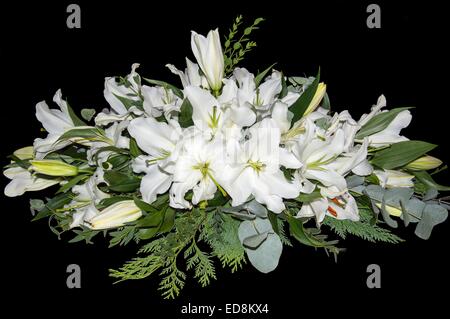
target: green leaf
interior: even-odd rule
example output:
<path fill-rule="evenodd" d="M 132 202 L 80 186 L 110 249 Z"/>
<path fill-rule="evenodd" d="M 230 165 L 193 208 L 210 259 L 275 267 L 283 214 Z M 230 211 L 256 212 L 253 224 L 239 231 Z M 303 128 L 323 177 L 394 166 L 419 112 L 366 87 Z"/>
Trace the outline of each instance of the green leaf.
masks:
<path fill-rule="evenodd" d="M 193 125 L 194 124 L 192 118 L 193 110 L 192 106 L 190 102 L 187 98 L 185 98 L 180 108 L 179 121 L 180 126 L 183 128 L 189 127 Z"/>
<path fill-rule="evenodd" d="M 311 102 L 317 90 L 320 80 L 320 67 L 317 74 L 317 75 L 313 82 L 306 89 L 300 96 L 292 105 L 289 110 L 294 114 L 293 118 L 291 122 L 293 124 L 303 117 L 303 115 L 307 109 Z"/>
<path fill-rule="evenodd" d="M 165 212 L 164 217 L 164 218 L 159 228 L 158 233 L 162 233 L 169 232 L 171 231 L 174 225 L 176 212 L 173 208 L 169 207 L 168 206 Z"/>
<path fill-rule="evenodd" d="M 138 101 L 128 98 L 121 96 L 118 95 L 113 93 L 113 94 L 125 107 L 128 111 L 132 106 L 141 107 L 142 105 L 142 101 Z"/>
<path fill-rule="evenodd" d="M 106 171 L 104 175 L 104 180 L 108 183 L 108 187 L 111 191 L 123 193 L 132 192 L 139 188 L 140 184 L 140 179 L 136 176 L 117 171 Z"/>
<path fill-rule="evenodd" d="M 386 169 L 393 169 L 397 168 L 402 167 L 413 161 L 435 148 L 437 145 L 421 141 L 403 141 L 398 143 L 393 144 L 388 148 L 382 150 L 376 153 L 375 154 L 371 161 L 372 164 L 378 167 Z"/>
<path fill-rule="evenodd" d="M 67 101 L 66 100 L 68 112 L 71 119 L 75 126 L 86 126 L 86 123 L 79 118 L 75 113 Z"/>
<path fill-rule="evenodd" d="M 107 161 L 114 169 L 124 168 L 123 167 L 130 162 L 130 158 L 129 155 L 121 154 L 114 154 L 110 156 L 109 157 Z"/>
<path fill-rule="evenodd" d="M 113 196 L 115 197 L 106 198 L 101 200 L 97 206 L 96 204 L 97 209 L 101 210 L 114 204 L 121 201 L 129 200 L 132 199 L 128 196 Z"/>
<path fill-rule="evenodd" d="M 107 138 L 105 133 L 102 129 L 95 127 L 85 127 L 81 128 L 77 128 L 71 129 L 67 131 L 63 134 L 60 137 L 57 142 L 66 140 L 71 139 L 79 139 L 93 141 L 100 141 L 107 142 L 107 143 L 111 142 L 109 138 Z"/>
<path fill-rule="evenodd" d="M 135 158 L 143 154 L 139 147 L 138 146 L 136 140 L 134 138 L 130 138 L 130 145 L 129 143 L 130 149 L 130 153 L 133 158 Z"/>
<path fill-rule="evenodd" d="M 282 87 L 280 92 L 278 96 L 278 99 L 282 99 L 287 96 L 288 90 L 285 77 L 284 74 L 281 74 L 281 87 Z"/>
<path fill-rule="evenodd" d="M 133 198 L 135 205 L 144 212 L 151 213 L 155 213 L 159 212 L 159 209 L 156 208 L 150 204 L 147 203 L 140 199 L 135 196 Z"/>
<path fill-rule="evenodd" d="M 280 235 L 280 229 L 278 219 L 278 215 L 270 211 L 268 211 L 268 218 L 272 226 L 274 232 L 278 235 Z"/>
<path fill-rule="evenodd" d="M 381 131 L 388 127 L 388 126 L 397 116 L 402 111 L 410 109 L 410 107 L 399 108 L 393 109 L 387 112 L 380 113 L 376 115 L 363 126 L 356 135 L 356 139 L 363 139 L 364 137 L 372 135 Z"/>
<path fill-rule="evenodd" d="M 291 235 L 301 243 L 308 246 L 317 247 L 327 247 L 332 246 L 333 243 L 326 242 L 315 237 L 307 230 L 304 228 L 303 221 L 288 215 L 287 218 L 290 227 L 290 231 Z"/>
<path fill-rule="evenodd" d="M 172 90 L 176 96 L 177 96 L 182 99 L 184 98 L 183 93 L 181 90 L 173 85 L 163 81 L 155 80 L 151 79 L 143 78 L 145 81 L 151 84 L 161 86 Z"/>
<path fill-rule="evenodd" d="M 91 109 L 85 108 L 81 110 L 81 115 L 83 119 L 87 121 L 91 121 L 91 120 L 95 114 L 96 113 L 95 109 Z"/>
<path fill-rule="evenodd" d="M 301 193 L 295 200 L 303 203 L 307 203 L 311 202 L 315 200 L 323 197 L 320 192 L 319 190 L 314 190 L 313 192 L 309 194 L 305 193 Z"/>
<path fill-rule="evenodd" d="M 13 161 L 20 167 L 26 170 L 28 170 L 28 168 L 32 165 L 29 162 L 21 159 L 15 155 L 13 154 L 12 154 L 7 157 L 9 158 Z"/>
<path fill-rule="evenodd" d="M 57 209 L 61 208 L 65 205 L 70 203 L 73 200 L 74 194 L 70 192 L 66 192 L 68 193 L 64 193 L 57 195 L 48 201 L 43 209 L 39 211 L 39 212 L 31 221 L 35 221 L 46 217 L 52 215 L 53 212 Z"/>
<path fill-rule="evenodd" d="M 258 72 L 254 80 L 256 88 L 258 88 L 263 79 L 265 78 L 267 74 L 276 64 L 277 63 L 274 63 L 264 70 L 262 72 Z"/>
<path fill-rule="evenodd" d="M 435 189 L 439 191 L 450 191 L 450 187 L 448 186 L 441 185 L 435 182 L 429 173 L 425 171 L 410 171 L 411 175 L 412 174 L 429 189 Z"/>
<path fill-rule="evenodd" d="M 56 194 L 63 193 L 67 192 L 69 190 L 80 182 L 88 178 L 89 178 L 90 175 L 86 174 L 81 174 L 70 179 L 66 184 L 62 185 L 58 191 L 57 190 Z"/>
<path fill-rule="evenodd" d="M 321 107 L 327 110 L 330 110 L 331 109 L 331 105 L 328 93 L 326 91 L 325 93 L 321 103 Z"/>

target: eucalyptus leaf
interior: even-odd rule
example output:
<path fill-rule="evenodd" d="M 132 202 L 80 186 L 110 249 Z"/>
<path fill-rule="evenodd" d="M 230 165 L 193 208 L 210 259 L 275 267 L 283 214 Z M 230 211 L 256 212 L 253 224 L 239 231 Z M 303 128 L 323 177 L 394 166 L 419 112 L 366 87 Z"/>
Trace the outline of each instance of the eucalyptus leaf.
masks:
<path fill-rule="evenodd" d="M 415 233 L 418 237 L 426 240 L 430 237 L 433 227 L 443 222 L 447 219 L 448 215 L 448 211 L 443 207 L 439 205 L 433 204 L 429 204 L 425 206 L 422 217 L 417 226 L 415 230 Z"/>
<path fill-rule="evenodd" d="M 81 115 L 83 119 L 87 121 L 91 121 L 91 120 L 94 116 L 96 112 L 95 109 L 87 108 L 85 108 L 81 110 Z"/>
<path fill-rule="evenodd" d="M 277 267 L 282 251 L 283 245 L 278 235 L 273 232 L 270 220 L 258 218 L 253 221 L 243 221 L 240 225 L 238 232 L 238 235 L 242 245 L 246 239 L 256 235 L 259 235 L 266 232 L 268 237 L 255 249 L 252 249 L 245 247 L 246 252 L 249 260 L 254 267 L 261 272 L 266 273 L 272 271 Z"/>
<path fill-rule="evenodd" d="M 269 232 L 264 232 L 259 234 L 258 234 L 248 237 L 243 240 L 243 245 L 248 248 L 255 249 L 259 247 L 267 238 L 269 234 Z"/>

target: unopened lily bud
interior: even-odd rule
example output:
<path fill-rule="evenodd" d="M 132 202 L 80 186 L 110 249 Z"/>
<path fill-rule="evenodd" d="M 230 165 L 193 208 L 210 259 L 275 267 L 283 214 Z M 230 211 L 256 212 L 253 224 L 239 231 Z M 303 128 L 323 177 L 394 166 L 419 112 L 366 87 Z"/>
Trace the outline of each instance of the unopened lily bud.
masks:
<path fill-rule="evenodd" d="M 131 222 L 136 220 L 142 216 L 142 212 L 135 204 L 133 200 L 124 200 L 116 203 L 106 208 L 88 222 L 90 228 L 96 230 L 101 229 L 105 229 L 114 228 L 122 226 L 126 223 Z"/>
<path fill-rule="evenodd" d="M 14 152 L 13 155 L 22 160 L 28 159 L 32 159 L 34 157 L 34 153 L 33 146 L 28 146 L 19 149 Z"/>
<path fill-rule="evenodd" d="M 384 208 L 390 215 L 398 217 L 402 215 L 402 213 L 401 209 L 391 206 L 387 205 L 386 204 Z M 379 208 L 381 209 L 382 206 L 381 203 L 376 203 L 375 205 Z"/>
<path fill-rule="evenodd" d="M 74 176 L 78 174 L 78 167 L 68 164 L 62 161 L 54 160 L 47 160 L 34 160 L 30 161 L 31 166 L 29 169 L 37 173 L 38 173 L 50 176 Z"/>
<path fill-rule="evenodd" d="M 222 82 L 224 73 L 224 59 L 218 29 L 209 31 L 206 37 L 200 35 L 193 31 L 192 30 L 191 43 L 192 50 L 197 61 L 209 84 L 210 88 L 214 91 L 219 91 L 222 86 Z"/>
<path fill-rule="evenodd" d="M 316 91 L 310 103 L 303 116 L 305 116 L 311 113 L 316 110 L 317 106 L 318 107 L 324 96 L 326 91 L 326 83 L 325 85 L 322 81 L 321 83 L 319 83 Z"/>
<path fill-rule="evenodd" d="M 410 187 L 414 186 L 413 180 L 414 176 L 404 172 L 395 170 L 374 170 L 373 174 L 375 174 L 379 181 L 381 186 L 387 188 Z"/>
<path fill-rule="evenodd" d="M 432 156 L 426 155 L 424 156 L 419 158 L 414 161 L 409 163 L 405 168 L 416 171 L 417 170 L 428 170 L 433 169 L 439 167 L 442 163 L 442 161 L 437 158 L 436 158 Z"/>

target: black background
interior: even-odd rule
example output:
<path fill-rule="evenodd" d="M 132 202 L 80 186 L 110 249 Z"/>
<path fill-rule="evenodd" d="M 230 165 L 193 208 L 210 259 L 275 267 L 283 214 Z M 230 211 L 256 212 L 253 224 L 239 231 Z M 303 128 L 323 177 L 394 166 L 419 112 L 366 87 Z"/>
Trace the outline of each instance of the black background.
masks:
<path fill-rule="evenodd" d="M 414 4 L 407 2 L 385 3 L 380 1 L 382 29 L 367 29 L 366 22 L 368 1 L 354 1 L 237 2 L 231 1 L 190 2 L 182 5 L 166 1 L 78 2 L 81 7 L 81 29 L 67 29 L 66 24 L 68 2 L 1 5 L 0 69 L 1 75 L 1 164 L 7 164 L 5 156 L 21 146 L 31 145 L 34 138 L 40 135 L 40 125 L 34 116 L 35 103 L 45 99 L 49 103 L 58 87 L 76 110 L 93 107 L 99 110 L 107 105 L 102 93 L 104 76 L 127 75 L 133 62 L 142 63 L 138 73 L 144 76 L 178 83 L 178 79 L 163 66 L 168 62 L 184 69 L 184 56 L 193 57 L 190 51 L 190 29 L 203 34 L 216 26 L 224 34 L 235 16 L 241 13 L 250 21 L 260 16 L 268 19 L 254 36 L 259 45 L 242 64 L 254 72 L 276 62 L 279 69 L 290 75 L 314 75 L 320 65 L 334 111 L 349 109 L 355 119 L 367 111 L 381 93 L 386 95 L 389 107 L 415 106 L 413 122 L 404 132 L 409 138 L 429 141 L 441 145 L 432 153 L 448 163 L 448 116 L 447 81 L 440 78 L 446 68 L 448 31 L 443 8 L 437 3 Z M 106 273 L 108 268 L 117 267 L 135 254 L 136 246 L 108 249 L 107 243 L 100 238 L 92 245 L 66 243 L 72 235 L 64 236 L 60 241 L 50 231 L 44 221 L 31 223 L 28 201 L 37 194 L 28 194 L 19 198 L 1 198 L 1 281 L 3 306 L 11 306 L 14 299 L 21 305 L 13 307 L 16 313 L 32 309 L 36 313 L 54 315 L 117 311 L 140 312 L 151 318 L 161 311 L 169 318 L 189 318 L 179 314 L 181 305 L 189 303 L 222 306 L 226 303 L 268 303 L 272 319 L 289 314 L 298 318 L 310 309 L 320 316 L 408 313 L 423 310 L 434 314 L 443 309 L 449 278 L 448 222 L 436 228 L 429 241 L 415 238 L 412 227 L 405 229 L 401 225 L 398 233 L 408 241 L 398 245 L 372 244 L 353 238 L 341 243 L 347 250 L 336 263 L 322 252 L 298 245 L 284 250 L 278 269 L 267 275 L 259 273 L 249 265 L 234 275 L 219 270 L 219 279 L 206 288 L 200 288 L 193 279 L 189 280 L 180 298 L 175 301 L 162 301 L 157 290 L 158 277 L 114 285 Z M 66 266 L 72 263 L 80 264 L 82 272 L 82 289 L 66 288 Z M 382 272 L 382 289 L 366 288 L 366 267 L 371 263 L 380 264 Z M 450 174 L 444 171 L 437 180 L 450 183 Z M 2 188 L 8 180 L 2 177 Z"/>

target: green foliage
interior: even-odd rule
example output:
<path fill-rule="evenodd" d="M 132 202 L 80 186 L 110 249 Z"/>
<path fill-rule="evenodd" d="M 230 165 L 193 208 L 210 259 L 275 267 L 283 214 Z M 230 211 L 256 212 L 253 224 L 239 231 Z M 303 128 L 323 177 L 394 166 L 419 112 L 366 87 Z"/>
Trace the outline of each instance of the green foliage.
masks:
<path fill-rule="evenodd" d="M 211 259 L 210 255 L 202 251 L 198 246 L 195 240 L 192 240 L 191 245 L 185 250 L 184 257 L 187 261 L 187 270 L 195 268 L 195 277 L 199 282 L 202 287 L 209 285 L 211 279 L 216 279 L 216 275 L 214 265 Z"/>
<path fill-rule="evenodd" d="M 371 164 L 386 169 L 393 169 L 402 167 L 415 160 L 430 151 L 436 147 L 436 145 L 421 141 L 408 140 L 393 144 L 388 148 L 387 148 L 375 153 L 375 154 L 371 161 Z"/>
<path fill-rule="evenodd" d="M 224 48 L 225 76 L 231 74 L 233 70 L 239 62 L 243 60 L 246 53 L 250 52 L 256 46 L 256 42 L 250 40 L 249 37 L 252 32 L 257 29 L 259 24 L 265 19 L 261 18 L 258 18 L 254 20 L 253 24 L 245 28 L 242 33 L 239 32 L 243 21 L 242 15 L 239 15 L 235 20 L 230 30 L 228 35 L 225 39 Z"/>
<path fill-rule="evenodd" d="M 218 257 L 221 262 L 223 268 L 230 268 L 231 272 L 234 272 L 241 268 L 244 263 L 246 262 L 244 249 L 238 238 L 238 230 L 240 222 L 229 215 L 216 212 L 211 212 L 207 217 L 203 226 L 200 238 L 209 244 L 212 249 L 212 254 Z"/>
<path fill-rule="evenodd" d="M 294 115 L 291 121 L 292 125 L 301 119 L 313 99 L 318 87 L 320 80 L 320 67 L 318 72 L 312 84 L 308 86 L 296 101 L 291 105 L 290 110 Z"/>
<path fill-rule="evenodd" d="M 346 238 L 348 234 L 356 236 L 368 241 L 373 242 L 377 242 L 398 243 L 403 241 L 401 238 L 393 234 L 388 230 L 377 225 L 371 225 L 372 214 L 369 209 L 359 208 L 360 217 L 360 221 L 355 222 L 348 220 L 338 220 L 334 218 L 326 216 L 324 220 L 323 224 L 329 227 L 339 236 L 344 239 Z"/>

